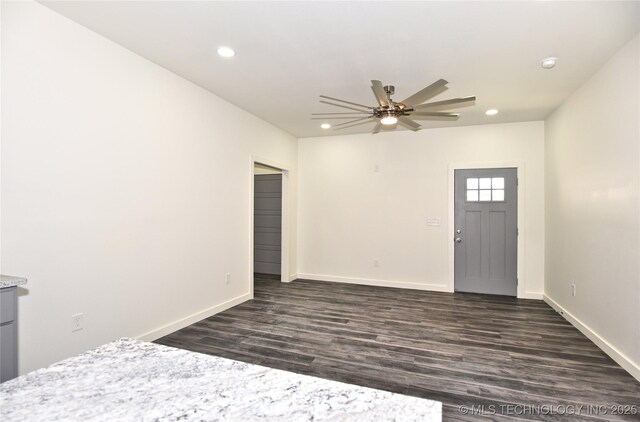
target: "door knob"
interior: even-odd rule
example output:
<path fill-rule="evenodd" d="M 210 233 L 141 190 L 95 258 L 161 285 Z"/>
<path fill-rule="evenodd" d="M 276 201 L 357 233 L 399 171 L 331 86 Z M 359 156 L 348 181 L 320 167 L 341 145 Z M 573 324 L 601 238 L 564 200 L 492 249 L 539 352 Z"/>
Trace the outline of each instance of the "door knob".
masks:
<path fill-rule="evenodd" d="M 457 237 L 456 239 L 455 237 L 455 242 L 457 243 L 461 243 L 462 241 L 463 240 L 459 237 Z"/>

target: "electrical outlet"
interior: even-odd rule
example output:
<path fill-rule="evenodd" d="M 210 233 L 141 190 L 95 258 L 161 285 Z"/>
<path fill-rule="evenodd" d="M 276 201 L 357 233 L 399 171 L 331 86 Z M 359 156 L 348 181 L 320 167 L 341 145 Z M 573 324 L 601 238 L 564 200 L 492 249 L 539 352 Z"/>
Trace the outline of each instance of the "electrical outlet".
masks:
<path fill-rule="evenodd" d="M 79 313 L 71 316 L 71 331 L 74 332 L 78 331 L 83 330 L 84 322 L 84 315 L 83 313 Z"/>
<path fill-rule="evenodd" d="M 226 273 L 225 276 L 225 284 L 230 284 L 231 278 L 231 277 L 230 273 Z"/>
<path fill-rule="evenodd" d="M 374 260 L 373 262 L 373 266 L 377 268 L 379 267 L 379 262 L 378 260 Z"/>
<path fill-rule="evenodd" d="M 575 283 L 572 283 L 571 286 L 572 296 L 576 297 L 576 287 Z"/>

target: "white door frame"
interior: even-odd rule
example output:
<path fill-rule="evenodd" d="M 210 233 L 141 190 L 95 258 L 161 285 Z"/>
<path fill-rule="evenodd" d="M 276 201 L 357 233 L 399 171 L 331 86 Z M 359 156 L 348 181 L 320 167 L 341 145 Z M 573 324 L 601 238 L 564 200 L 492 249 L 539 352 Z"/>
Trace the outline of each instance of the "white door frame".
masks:
<path fill-rule="evenodd" d="M 289 237 L 290 229 L 289 224 L 290 220 L 289 211 L 289 169 L 281 163 L 269 159 L 251 155 L 250 170 L 251 177 L 250 202 L 250 225 L 249 258 L 250 278 L 251 282 L 250 291 L 251 298 L 255 297 L 254 296 L 254 199 L 255 195 L 254 188 L 255 164 L 261 164 L 282 171 L 282 199 L 281 244 L 281 282 L 290 282 L 289 275 L 289 254 L 290 246 Z"/>
<path fill-rule="evenodd" d="M 463 162 L 449 163 L 448 168 L 448 187 L 449 219 L 447 239 L 448 245 L 448 276 L 447 291 L 454 292 L 454 287 L 455 267 L 454 263 L 455 251 L 454 243 L 455 221 L 455 185 L 454 180 L 455 174 L 455 170 L 470 169 L 503 168 L 516 168 L 518 181 L 517 192 L 517 218 L 518 234 L 517 245 L 518 249 L 517 254 L 517 277 L 518 281 L 517 290 L 517 298 L 527 298 L 526 294 L 525 263 L 525 239 L 526 233 L 525 226 L 525 166 L 524 162 L 518 161 L 508 161 L 506 162 Z"/>

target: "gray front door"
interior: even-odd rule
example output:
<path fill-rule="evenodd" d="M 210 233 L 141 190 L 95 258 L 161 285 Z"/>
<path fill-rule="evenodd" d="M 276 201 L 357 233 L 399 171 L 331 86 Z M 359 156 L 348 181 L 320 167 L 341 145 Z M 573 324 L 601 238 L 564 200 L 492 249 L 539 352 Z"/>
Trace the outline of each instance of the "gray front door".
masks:
<path fill-rule="evenodd" d="M 517 288 L 517 169 L 511 168 L 499 169 L 472 169 L 455 171 L 455 215 L 453 236 L 455 244 L 455 273 L 454 277 L 455 291 L 516 296 Z"/>
<path fill-rule="evenodd" d="M 268 175 L 255 175 L 254 182 L 254 272 L 259 273 L 281 275 L 281 231 L 282 209 L 282 174 L 270 174 Z"/>

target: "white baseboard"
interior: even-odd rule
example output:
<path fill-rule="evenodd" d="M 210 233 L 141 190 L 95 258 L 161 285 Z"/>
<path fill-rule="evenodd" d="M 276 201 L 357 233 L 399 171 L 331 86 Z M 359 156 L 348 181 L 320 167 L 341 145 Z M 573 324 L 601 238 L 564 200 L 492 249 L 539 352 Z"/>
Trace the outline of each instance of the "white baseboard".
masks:
<path fill-rule="evenodd" d="M 522 299 L 526 299 L 543 300 L 543 296 L 544 296 L 542 292 L 526 292 L 522 294 L 517 296 L 517 297 Z"/>
<path fill-rule="evenodd" d="M 291 274 L 289 277 L 289 282 L 296 280 L 297 278 L 301 278 L 297 275 L 299 274 Z"/>
<path fill-rule="evenodd" d="M 246 293 L 223 303 L 212 307 L 211 307 L 161 327 L 140 335 L 135 338 L 144 341 L 153 341 L 164 336 L 202 320 L 221 312 L 246 301 L 252 299 L 251 293 Z"/>
<path fill-rule="evenodd" d="M 336 276 L 313 274 L 300 273 L 295 275 L 297 278 L 304 279 L 355 284 L 397 288 L 412 289 L 428 291 L 446 292 L 453 293 L 453 291 L 445 284 L 429 284 L 410 282 L 404 282 L 385 280 Z M 526 299 L 543 300 L 543 293 L 535 292 L 526 292 L 523 294 L 518 296 L 518 298 Z"/>
<path fill-rule="evenodd" d="M 567 311 L 555 301 L 545 294 L 542 299 L 563 316 L 570 323 L 598 346 L 602 350 L 635 378 L 640 382 L 640 366 L 635 363 L 580 320 Z"/>
<path fill-rule="evenodd" d="M 451 292 L 446 284 L 432 284 L 409 282 L 392 281 L 388 280 L 372 279 L 348 277 L 335 276 L 312 274 L 299 273 L 297 278 L 321 281 L 326 281 L 343 283 L 364 285 L 410 289 L 444 292 Z"/>

